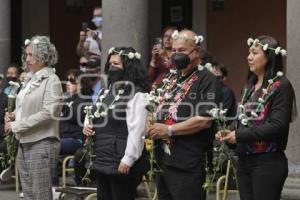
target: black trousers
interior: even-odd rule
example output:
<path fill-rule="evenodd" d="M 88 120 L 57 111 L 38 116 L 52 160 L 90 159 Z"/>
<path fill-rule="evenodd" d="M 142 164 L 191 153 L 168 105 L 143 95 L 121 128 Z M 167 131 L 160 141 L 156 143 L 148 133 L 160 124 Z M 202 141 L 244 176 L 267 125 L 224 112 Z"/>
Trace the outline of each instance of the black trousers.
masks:
<path fill-rule="evenodd" d="M 100 200 L 134 200 L 136 196 L 137 187 L 141 181 L 142 177 L 142 176 L 117 175 L 106 175 L 98 172 L 96 173 L 97 185 L 97 199 Z"/>
<path fill-rule="evenodd" d="M 158 200 L 205 200 L 205 192 L 203 188 L 203 185 L 205 181 L 205 173 L 204 166 L 197 168 L 200 170 L 194 173 L 185 171 L 178 169 L 164 166 L 162 174 L 158 176 L 157 184 L 158 194 Z"/>
<path fill-rule="evenodd" d="M 237 174 L 240 196 L 241 200 L 280 200 L 281 194 L 282 189 L 285 181 L 288 174 L 288 166 L 287 159 L 284 152 L 275 152 L 271 153 L 267 153 L 258 155 L 239 156 L 237 166 Z"/>

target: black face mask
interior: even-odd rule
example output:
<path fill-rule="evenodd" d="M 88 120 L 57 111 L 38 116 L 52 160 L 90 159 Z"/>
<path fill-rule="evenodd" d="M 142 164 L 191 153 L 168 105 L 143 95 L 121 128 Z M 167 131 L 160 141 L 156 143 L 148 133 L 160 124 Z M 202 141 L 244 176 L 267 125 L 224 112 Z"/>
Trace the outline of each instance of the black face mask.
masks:
<path fill-rule="evenodd" d="M 189 55 L 196 49 L 193 49 L 189 54 L 181 53 L 175 53 L 172 55 L 172 59 L 175 64 L 176 68 L 176 69 L 180 70 L 184 69 L 189 65 L 191 61 L 189 57 Z"/>
<path fill-rule="evenodd" d="M 122 80 L 124 76 L 124 70 L 119 68 L 112 65 L 109 67 L 108 74 L 108 79 L 109 83 L 114 83 L 114 82 Z"/>
<path fill-rule="evenodd" d="M 7 82 L 14 81 L 12 82 L 17 82 L 18 80 L 18 78 L 16 77 L 6 77 Z"/>

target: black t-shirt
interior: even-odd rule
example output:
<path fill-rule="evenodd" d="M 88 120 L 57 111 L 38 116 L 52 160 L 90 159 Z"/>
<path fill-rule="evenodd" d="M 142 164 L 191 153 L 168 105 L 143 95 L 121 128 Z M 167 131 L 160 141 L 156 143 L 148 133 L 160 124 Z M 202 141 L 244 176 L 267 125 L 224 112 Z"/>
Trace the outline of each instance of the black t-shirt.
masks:
<path fill-rule="evenodd" d="M 182 84 L 184 89 L 189 87 L 188 91 L 180 88 L 174 91 L 175 96 L 165 103 L 158 115 L 158 120 L 160 123 L 171 124 L 185 121 L 194 116 L 208 116 L 207 111 L 219 105 L 222 97 L 222 91 L 220 83 L 212 73 L 205 69 L 203 69 L 185 77 L 179 77 L 177 80 L 178 83 Z M 161 141 L 157 153 L 158 160 L 162 161 L 164 165 L 192 172 L 199 171 L 199 167 L 205 163 L 204 159 L 204 155 L 207 150 L 212 144 L 213 137 L 216 131 L 214 122 L 211 128 L 202 130 L 196 133 L 190 135 L 172 136 L 170 139 L 171 143 L 170 148 L 171 155 L 164 152 L 163 147 L 163 141 Z M 170 115 L 170 108 L 173 106 L 171 102 L 176 102 L 177 98 L 182 95 L 180 93 L 185 93 L 177 107 L 173 108 Z M 187 79 L 194 79 L 191 81 L 186 81 L 191 83 L 191 85 L 183 84 Z"/>

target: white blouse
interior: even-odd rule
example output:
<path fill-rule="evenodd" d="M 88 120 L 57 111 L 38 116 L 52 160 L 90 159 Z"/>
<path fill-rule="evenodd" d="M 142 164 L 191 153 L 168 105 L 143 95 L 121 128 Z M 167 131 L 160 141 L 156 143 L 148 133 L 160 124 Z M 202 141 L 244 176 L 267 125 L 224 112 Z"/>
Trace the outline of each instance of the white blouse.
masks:
<path fill-rule="evenodd" d="M 125 154 L 121 161 L 123 163 L 131 167 L 134 163 L 141 155 L 144 147 L 145 135 L 146 135 L 145 130 L 146 123 L 147 117 L 148 112 L 145 107 L 146 105 L 146 97 L 145 93 L 137 92 L 134 97 L 128 102 L 126 112 L 126 119 L 128 130 L 129 135 L 128 133 L 127 143 L 125 151 Z"/>

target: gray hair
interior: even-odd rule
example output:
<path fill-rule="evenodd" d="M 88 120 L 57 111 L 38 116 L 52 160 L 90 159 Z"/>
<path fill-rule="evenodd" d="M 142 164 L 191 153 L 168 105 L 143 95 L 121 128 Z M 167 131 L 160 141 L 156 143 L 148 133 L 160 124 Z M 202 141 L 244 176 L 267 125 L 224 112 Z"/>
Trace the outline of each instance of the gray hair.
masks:
<path fill-rule="evenodd" d="M 36 60 L 36 61 L 45 65 L 46 66 L 50 66 L 52 67 L 57 63 L 58 59 L 58 55 L 55 47 L 50 41 L 49 37 L 45 36 L 33 36 L 30 40 L 28 39 L 25 40 L 25 44 L 22 56 L 22 60 L 23 66 L 26 66 L 26 54 L 25 50 L 27 46 L 31 45 L 32 47 L 33 52 L 33 56 Z"/>

